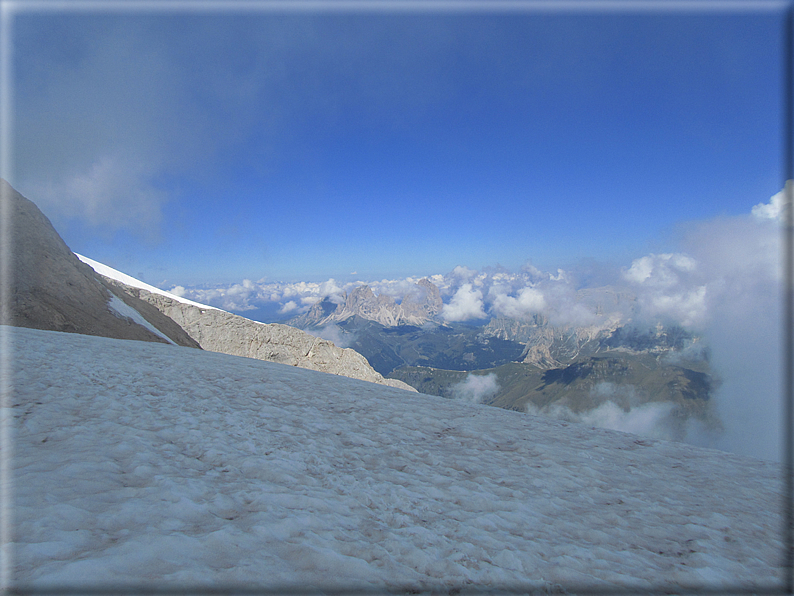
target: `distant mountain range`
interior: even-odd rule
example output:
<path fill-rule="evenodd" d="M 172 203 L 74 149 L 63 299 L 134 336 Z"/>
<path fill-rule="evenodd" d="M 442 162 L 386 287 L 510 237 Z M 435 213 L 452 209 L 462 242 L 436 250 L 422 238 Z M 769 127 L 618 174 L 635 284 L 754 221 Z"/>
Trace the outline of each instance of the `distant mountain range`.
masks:
<path fill-rule="evenodd" d="M 443 305 L 439 289 L 429 279 L 423 279 L 399 302 L 385 294 L 376 296 L 369 286 L 361 285 L 348 294 L 327 296 L 313 305 L 308 312 L 288 321 L 289 325 L 321 334 L 325 331 L 365 355 L 379 372 L 387 374 L 400 367 L 417 365 L 461 371 L 481 370 L 510 362 L 520 362 L 545 370 L 564 367 L 579 359 L 606 353 L 618 358 L 618 353 L 666 355 L 687 351 L 689 359 L 707 360 L 708 351 L 699 337 L 678 326 L 639 326 L 614 314 L 602 315 L 604 302 L 634 302 L 634 296 L 609 287 L 579 290 L 579 306 L 588 306 L 595 314 L 595 321 L 580 325 L 551 323 L 542 313 L 524 319 L 494 317 L 484 325 L 445 322 L 440 315 Z"/>
<path fill-rule="evenodd" d="M 327 297 L 288 323 L 330 338 L 363 354 L 379 374 L 403 381 L 423 393 L 454 398 L 470 373 L 479 376 L 493 375 L 494 390 L 481 398 L 482 403 L 509 409 L 570 419 L 585 417 L 606 404 L 627 415 L 641 407 L 655 407 L 667 438 L 683 439 L 690 419 L 697 418 L 704 427 L 718 429 L 720 424 L 711 406 L 710 398 L 719 381 L 711 376 L 708 348 L 700 338 L 678 326 L 640 326 L 615 314 L 617 306 L 623 313 L 633 314 L 636 298 L 631 294 L 609 286 L 579 290 L 576 305 L 594 314 L 586 325 L 554 324 L 541 313 L 522 320 L 495 316 L 486 324 L 446 323 L 441 315 L 443 306 L 440 291 L 432 282 L 424 278 L 399 302 L 387 295 L 376 296 L 370 287 L 363 284 L 347 294 Z"/>
<path fill-rule="evenodd" d="M 290 325 L 300 328 L 321 327 L 329 324 L 343 322 L 355 317 L 378 323 L 386 327 L 405 325 L 420 326 L 435 319 L 441 311 L 443 304 L 438 287 L 427 279 L 422 279 L 397 303 L 393 297 L 383 294 L 376 296 L 368 285 L 362 285 L 344 296 L 344 301 L 338 301 L 338 296 L 328 296 L 313 305 L 308 312 L 289 321 Z"/>

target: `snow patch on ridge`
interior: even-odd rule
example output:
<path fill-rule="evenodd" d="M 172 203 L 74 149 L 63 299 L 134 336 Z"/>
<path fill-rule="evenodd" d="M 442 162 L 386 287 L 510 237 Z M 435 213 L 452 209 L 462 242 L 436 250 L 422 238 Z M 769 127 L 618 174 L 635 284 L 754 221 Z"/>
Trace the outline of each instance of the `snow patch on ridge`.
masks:
<path fill-rule="evenodd" d="M 93 268 L 95 272 L 106 277 L 133 287 L 170 298 L 176 301 L 198 307 L 203 309 L 222 310 L 215 307 L 195 302 L 152 286 L 108 266 L 76 253 L 74 254 L 83 262 Z"/>
<path fill-rule="evenodd" d="M 108 302 L 108 306 L 113 313 L 123 318 L 127 318 L 131 319 L 136 323 L 146 328 L 155 334 L 164 339 L 173 345 L 178 345 L 163 333 L 146 320 L 139 312 L 125 303 L 113 294 Z"/>

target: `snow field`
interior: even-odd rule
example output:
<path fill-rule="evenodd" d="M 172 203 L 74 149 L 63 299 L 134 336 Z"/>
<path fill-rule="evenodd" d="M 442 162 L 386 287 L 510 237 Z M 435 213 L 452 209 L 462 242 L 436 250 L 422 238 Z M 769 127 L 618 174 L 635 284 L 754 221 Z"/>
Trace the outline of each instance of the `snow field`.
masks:
<path fill-rule="evenodd" d="M 114 584 L 316 586 L 476 585 L 482 587 L 553 584 L 598 586 L 707 585 L 767 586 L 780 580 L 782 482 L 780 465 L 723 453 L 434 397 L 278 364 L 166 345 L 15 328 L 10 332 L 15 376 L 10 404 L 14 417 L 14 585 L 44 587 Z"/>

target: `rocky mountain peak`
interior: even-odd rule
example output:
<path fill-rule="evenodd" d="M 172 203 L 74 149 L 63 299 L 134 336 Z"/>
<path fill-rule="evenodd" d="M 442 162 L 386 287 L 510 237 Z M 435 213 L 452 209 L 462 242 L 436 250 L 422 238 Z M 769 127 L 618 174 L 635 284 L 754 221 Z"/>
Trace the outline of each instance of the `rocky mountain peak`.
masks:
<path fill-rule="evenodd" d="M 404 296 L 401 305 L 404 315 L 407 317 L 423 318 L 428 320 L 438 315 L 441 311 L 443 304 L 438 287 L 426 278 L 422 278 L 414 287 L 411 291 Z"/>
<path fill-rule="evenodd" d="M 396 325 L 399 315 L 397 305 L 394 299 L 390 296 L 382 294 L 377 297 L 368 285 L 363 285 L 356 288 L 348 295 L 341 315 L 342 320 L 357 315 L 370 320 L 383 321 L 388 326 Z"/>
<path fill-rule="evenodd" d="M 299 328 L 317 327 L 346 320 L 356 316 L 390 327 L 401 325 L 421 325 L 434 318 L 441 311 L 442 303 L 439 289 L 429 280 L 425 278 L 417 282 L 414 286 L 402 299 L 399 304 L 392 296 L 385 294 L 376 295 L 368 284 L 359 286 L 344 296 L 344 302 L 337 304 L 329 297 L 324 298 L 317 303 L 305 314 L 291 320 L 290 324 Z"/>

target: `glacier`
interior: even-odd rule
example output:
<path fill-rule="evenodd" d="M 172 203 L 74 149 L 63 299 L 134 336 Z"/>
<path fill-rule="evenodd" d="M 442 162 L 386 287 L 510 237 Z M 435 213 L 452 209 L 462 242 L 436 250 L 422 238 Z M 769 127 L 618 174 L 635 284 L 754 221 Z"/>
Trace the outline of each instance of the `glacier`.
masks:
<path fill-rule="evenodd" d="M 781 584 L 783 473 L 779 464 L 696 447 L 419 394 L 286 365 L 168 345 L 3 326 L 10 364 L 5 373 L 3 457 L 9 466 L 5 504 L 7 585 L 14 589 L 70 589 L 107 587 L 168 588 L 356 589 L 413 593 L 478 589 L 561 590 L 627 588 L 640 591 L 661 586 L 674 592 L 697 588 L 771 589 Z"/>

